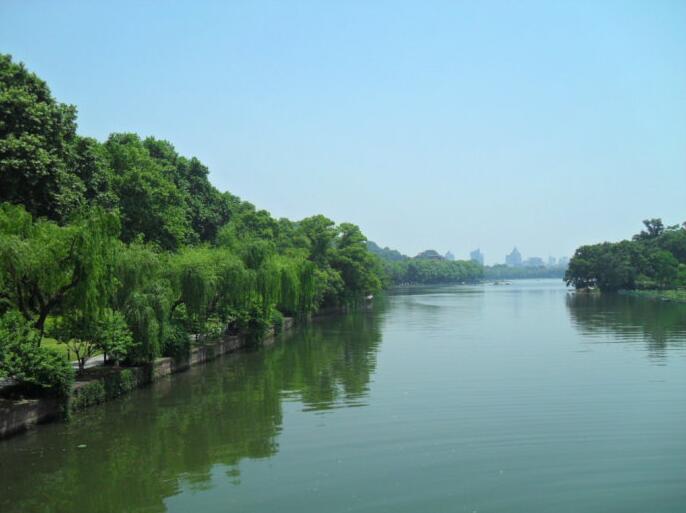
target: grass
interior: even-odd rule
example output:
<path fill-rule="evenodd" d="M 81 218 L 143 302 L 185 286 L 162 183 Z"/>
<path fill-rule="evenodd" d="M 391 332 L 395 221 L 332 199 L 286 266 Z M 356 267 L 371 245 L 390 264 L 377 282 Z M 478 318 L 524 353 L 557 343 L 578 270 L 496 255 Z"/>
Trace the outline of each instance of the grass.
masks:
<path fill-rule="evenodd" d="M 59 343 L 56 339 L 52 338 L 44 337 L 41 342 L 41 346 L 48 348 L 56 352 L 61 355 L 64 359 L 69 360 L 68 348 L 65 344 Z"/>
<path fill-rule="evenodd" d="M 41 346 L 48 348 L 56 352 L 66 360 L 69 361 L 76 361 L 76 355 L 72 352 L 69 351 L 67 345 L 59 342 L 55 338 L 44 337 L 41 342 Z M 97 352 L 93 356 L 103 353 Z"/>

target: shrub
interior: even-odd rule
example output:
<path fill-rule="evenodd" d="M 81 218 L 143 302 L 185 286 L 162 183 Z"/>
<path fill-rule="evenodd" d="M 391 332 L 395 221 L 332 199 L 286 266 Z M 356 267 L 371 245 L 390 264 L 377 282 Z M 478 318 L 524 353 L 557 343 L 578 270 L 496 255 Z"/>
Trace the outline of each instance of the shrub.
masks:
<path fill-rule="evenodd" d="M 276 334 L 281 333 L 283 329 L 284 317 L 282 313 L 278 310 L 272 309 L 270 320 Z"/>
<path fill-rule="evenodd" d="M 10 377 L 16 380 L 24 390 L 30 393 L 50 395 L 60 397 L 68 397 L 74 378 L 74 372 L 70 364 L 56 352 L 40 346 L 40 335 L 17 311 L 9 311 L 0 318 L 0 376 Z"/>
<path fill-rule="evenodd" d="M 170 324 L 163 346 L 163 355 L 175 358 L 176 359 L 184 359 L 188 358 L 190 350 L 190 339 L 189 335 L 181 323 L 175 322 Z"/>
<path fill-rule="evenodd" d="M 96 380 L 78 388 L 73 395 L 70 402 L 70 411 L 78 411 L 86 408 L 92 405 L 99 404 L 103 402 L 107 399 L 107 395 L 105 387 L 102 381 Z"/>
<path fill-rule="evenodd" d="M 103 312 L 97 323 L 96 328 L 96 337 L 98 346 L 114 361 L 116 367 L 120 361 L 128 357 L 134 346 L 133 336 L 127 325 L 126 320 L 123 315 L 119 312 L 108 309 Z"/>

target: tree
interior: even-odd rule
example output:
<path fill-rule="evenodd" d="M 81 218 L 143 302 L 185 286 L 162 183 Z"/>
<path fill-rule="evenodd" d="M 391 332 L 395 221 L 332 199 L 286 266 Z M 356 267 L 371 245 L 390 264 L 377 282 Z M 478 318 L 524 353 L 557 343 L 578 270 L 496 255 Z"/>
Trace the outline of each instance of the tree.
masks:
<path fill-rule="evenodd" d="M 146 242 L 157 242 L 163 249 L 174 250 L 180 248 L 187 240 L 190 230 L 184 194 L 176 185 L 172 178 L 173 170 L 153 158 L 146 147 L 136 134 L 112 134 L 104 145 L 107 153 L 108 163 L 113 173 L 113 188 L 117 196 L 121 214 L 122 230 L 121 237 L 126 242 L 131 242 L 141 235 Z"/>
<path fill-rule="evenodd" d="M 130 245 L 122 245 L 116 254 L 114 274 L 119 286 L 113 296 L 113 307 L 124 315 L 128 326 L 131 331 L 134 343 L 129 356 L 131 360 L 137 363 L 146 363 L 161 355 L 168 335 L 170 306 L 174 292 L 168 278 L 168 258 L 152 245 L 142 243 L 140 238 Z"/>
<path fill-rule="evenodd" d="M 331 262 L 332 267 L 340 272 L 345 288 L 348 299 L 355 300 L 379 290 L 381 285 L 377 270 L 377 262 L 374 256 L 368 252 L 366 245 L 366 238 L 362 233 L 358 226 L 350 223 L 342 223 L 339 227 L 339 235 L 336 240 L 335 249 Z"/>
<path fill-rule="evenodd" d="M 143 142 L 151 157 L 168 172 L 175 185 L 184 196 L 187 217 L 190 223 L 190 231 L 188 235 L 188 242 L 214 242 L 219 228 L 229 220 L 229 204 L 222 195 L 208 180 L 209 169 L 194 157 L 189 159 L 178 155 L 172 144 L 166 141 L 158 140 L 152 137 L 148 137 Z"/>
<path fill-rule="evenodd" d="M 646 229 L 641 231 L 640 233 L 634 236 L 634 240 L 646 240 L 653 239 L 661 235 L 664 231 L 664 226 L 660 218 L 655 218 L 651 219 L 647 219 L 642 221 Z"/>
<path fill-rule="evenodd" d="M 316 215 L 304 219 L 298 223 L 300 229 L 307 239 L 308 243 L 308 247 L 309 259 L 320 266 L 325 266 L 328 262 L 329 254 L 334 244 L 334 240 L 338 233 L 334 222 L 322 215 Z"/>
<path fill-rule="evenodd" d="M 6 303 L 21 312 L 27 320 L 31 321 L 42 336 L 46 318 L 56 308 L 77 308 L 89 314 L 105 306 L 114 290 L 114 276 L 112 270 L 119 226 L 117 216 L 94 208 L 88 215 L 67 226 L 62 227 L 53 222 L 41 219 L 34 220 L 22 207 L 4 204 L 0 208 L 0 294 Z"/>
<path fill-rule="evenodd" d="M 128 357 L 134 345 L 133 336 L 127 325 L 125 318 L 122 313 L 109 309 L 103 311 L 100 317 L 96 322 L 95 331 L 96 342 L 99 348 L 102 349 L 106 360 L 108 356 L 113 361 L 115 366 L 118 366 L 120 361 Z"/>
<path fill-rule="evenodd" d="M 630 290 L 636 288 L 658 288 L 676 287 L 679 282 L 679 266 L 686 262 L 686 231 L 677 225 L 665 228 L 661 220 L 656 218 L 642 221 L 646 229 L 629 240 L 612 243 L 607 242 L 579 247 L 571 260 L 565 276 L 568 285 L 573 285 L 578 288 L 593 286 L 597 285 L 602 291 Z"/>
<path fill-rule="evenodd" d="M 50 330 L 50 334 L 75 354 L 78 363 L 79 373 L 84 371 L 87 359 L 95 355 L 98 348 L 97 337 L 97 323 L 96 319 L 79 311 L 71 310 L 68 313 L 58 318 Z"/>
<path fill-rule="evenodd" d="M 662 250 L 656 250 L 649 255 L 649 265 L 651 269 L 650 274 L 661 288 L 665 288 L 671 283 L 675 281 L 677 277 L 679 268 L 679 262 L 670 252 Z"/>
<path fill-rule="evenodd" d="M 72 149 L 76 136 L 76 107 L 59 103 L 53 98 L 47 84 L 20 64 L 13 63 L 10 56 L 0 54 L 0 202 L 22 203 L 31 214 L 57 220 L 64 220 L 85 203 L 83 182 L 71 171 L 73 163 Z"/>

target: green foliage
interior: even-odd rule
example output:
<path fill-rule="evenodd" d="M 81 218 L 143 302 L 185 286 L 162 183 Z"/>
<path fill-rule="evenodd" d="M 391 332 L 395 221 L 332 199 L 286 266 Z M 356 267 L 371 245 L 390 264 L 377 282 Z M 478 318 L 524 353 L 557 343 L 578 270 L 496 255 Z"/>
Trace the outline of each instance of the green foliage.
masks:
<path fill-rule="evenodd" d="M 166 256 L 157 252 L 152 246 L 137 241 L 127 246 L 123 245 L 117 253 L 115 265 L 115 276 L 119 285 L 113 297 L 113 308 L 122 313 L 134 340 L 126 359 L 136 363 L 148 362 L 161 355 L 174 291 L 166 275 L 167 260 Z"/>
<path fill-rule="evenodd" d="M 138 385 L 138 381 L 136 377 L 131 369 L 124 369 L 117 375 L 120 377 L 118 385 L 118 395 L 128 392 L 134 389 Z"/>
<path fill-rule="evenodd" d="M 127 325 L 124 315 L 119 312 L 108 309 L 102 313 L 95 326 L 96 330 L 95 339 L 98 347 L 113 361 L 116 366 L 130 354 L 134 344 L 133 336 Z"/>
<path fill-rule="evenodd" d="M 107 400 L 107 394 L 104 382 L 101 380 L 94 380 L 84 385 L 77 388 L 70 399 L 69 409 L 73 412 L 82 410 L 90 406 L 102 403 Z"/>
<path fill-rule="evenodd" d="M 67 396 L 73 383 L 74 375 L 71 365 L 55 352 L 40 346 L 40 334 L 26 320 L 19 312 L 9 311 L 0 317 L 0 377 L 9 377 L 15 379 L 28 393 L 41 393 L 61 397 Z"/>
<path fill-rule="evenodd" d="M 70 172 L 74 162 L 72 151 L 76 141 L 76 108 L 56 102 L 45 82 L 26 70 L 22 64 L 13 63 L 9 55 L 0 55 L 0 202 L 22 203 L 33 215 L 59 220 L 65 219 L 85 202 L 85 186 L 78 176 Z"/>
<path fill-rule="evenodd" d="M 497 264 L 492 266 L 484 266 L 484 278 L 492 280 L 513 279 L 544 278 L 563 278 L 565 269 L 557 267 L 514 267 L 501 264 Z"/>
<path fill-rule="evenodd" d="M 51 326 L 50 335 L 57 339 L 68 347 L 69 351 L 75 354 L 77 359 L 80 373 L 84 371 L 85 365 L 87 359 L 95 355 L 98 348 L 97 338 L 97 321 L 93 318 L 86 316 L 81 312 L 77 311 L 71 311 L 57 319 L 55 323 Z"/>
<path fill-rule="evenodd" d="M 139 137 L 134 134 L 113 134 L 105 144 L 107 159 L 115 177 L 113 186 L 119 201 L 123 227 L 122 239 L 129 243 L 141 235 L 147 242 L 155 242 L 165 249 L 176 249 L 186 241 L 190 228 L 184 205 L 184 196 L 173 181 L 162 162 L 154 158 Z"/>
<path fill-rule="evenodd" d="M 470 261 L 455 261 L 432 259 L 422 259 L 414 258 L 406 260 L 384 263 L 392 282 L 398 284 L 422 284 L 445 283 L 465 283 L 477 281 L 483 277 L 483 268 L 480 264 Z"/>
<path fill-rule="evenodd" d="M 135 363 L 144 363 L 149 362 L 160 356 L 165 338 L 168 324 L 169 308 L 167 291 L 162 285 L 153 285 L 143 290 L 138 290 L 131 293 L 123 311 L 134 340 L 136 342 L 129 356 L 130 360 Z"/>
<path fill-rule="evenodd" d="M 644 240 L 642 241 L 653 239 L 660 236 L 664 232 L 665 228 L 661 219 L 657 218 L 643 220 L 643 223 L 646 229 L 641 231 L 641 232 L 633 237 L 633 240 L 639 241 Z"/>
<path fill-rule="evenodd" d="M 119 369 L 111 369 L 111 371 L 76 388 L 70 399 L 69 410 L 75 412 L 120 396 L 135 389 L 143 381 L 147 379 L 142 377 L 140 369 Z"/>
<path fill-rule="evenodd" d="M 113 268 L 118 224 L 117 217 L 95 207 L 87 216 L 76 220 L 68 226 L 59 226 L 53 222 L 41 219 L 34 220 L 22 207 L 3 203 L 0 207 L 0 295 L 6 304 L 18 310 L 42 332 L 47 316 L 57 308 L 77 308 L 89 314 L 103 307 L 114 290 Z"/>
<path fill-rule="evenodd" d="M 381 288 L 381 281 L 377 273 L 377 259 L 366 249 L 366 239 L 358 227 L 349 223 L 342 223 L 338 229 L 339 233 L 336 239 L 335 249 L 331 258 L 331 266 L 339 272 L 343 280 L 345 297 L 349 302 L 377 291 Z"/>
<path fill-rule="evenodd" d="M 630 241 L 626 240 L 616 243 L 605 242 L 600 244 L 582 246 L 576 250 L 565 276 L 566 283 L 577 288 L 597 287 L 604 291 L 631 290 L 639 288 L 674 288 L 686 284 L 681 277 L 681 266 L 686 265 L 686 227 L 672 226 L 665 228 L 660 219 L 644 220 L 645 229 Z"/>
<path fill-rule="evenodd" d="M 188 358 L 191 344 L 189 335 L 185 328 L 179 323 L 172 323 L 167 331 L 163 346 L 162 352 L 164 356 L 171 357 L 182 360 Z"/>
<path fill-rule="evenodd" d="M 279 333 L 283 330 L 284 318 L 283 314 L 277 309 L 273 309 L 270 318 L 270 322 L 273 328 L 275 333 Z"/>

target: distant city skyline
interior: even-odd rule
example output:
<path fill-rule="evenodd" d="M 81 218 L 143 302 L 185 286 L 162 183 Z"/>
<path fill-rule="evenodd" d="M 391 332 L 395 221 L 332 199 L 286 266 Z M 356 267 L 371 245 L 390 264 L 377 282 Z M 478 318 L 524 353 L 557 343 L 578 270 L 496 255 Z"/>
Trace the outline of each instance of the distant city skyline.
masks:
<path fill-rule="evenodd" d="M 516 251 L 515 262 L 511 261 L 513 266 L 526 266 L 565 267 L 569 261 L 570 256 L 564 255 L 548 255 L 547 257 L 538 255 L 529 255 L 519 251 L 518 247 L 514 246 L 511 252 L 503 255 L 500 259 L 494 258 L 487 261 L 485 253 L 479 248 L 466 252 L 466 255 L 460 252 L 448 249 L 443 256 L 446 260 L 470 260 L 478 262 L 484 265 L 508 264 L 508 256 L 510 256 Z M 435 251 L 439 256 L 442 252 L 433 248 L 428 248 L 415 255 L 406 255 L 412 257 L 417 256 L 427 251 Z"/>

